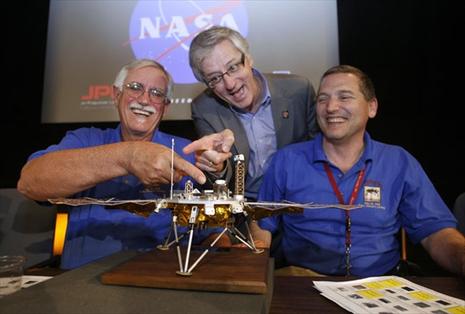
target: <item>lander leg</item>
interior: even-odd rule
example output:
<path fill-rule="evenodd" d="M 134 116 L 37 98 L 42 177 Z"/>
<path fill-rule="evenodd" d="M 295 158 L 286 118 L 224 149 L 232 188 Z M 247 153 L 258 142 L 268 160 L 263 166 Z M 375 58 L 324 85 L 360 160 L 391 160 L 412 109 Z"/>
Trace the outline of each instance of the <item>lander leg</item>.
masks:
<path fill-rule="evenodd" d="M 190 276 L 191 275 L 193 270 L 198 264 L 205 256 L 209 251 L 224 234 L 227 230 L 227 228 L 225 228 L 215 239 L 209 246 L 207 249 L 205 249 L 201 255 L 192 265 L 188 270 L 187 274 Z M 183 275 L 185 274 L 180 274 Z"/>
<path fill-rule="evenodd" d="M 173 215 L 172 231 L 171 229 L 163 245 L 158 246 L 159 249 L 166 250 L 175 243 L 176 245 L 179 269 L 176 273 L 182 276 L 191 276 L 194 269 L 212 248 L 226 232 L 257 254 L 265 251 L 256 247 L 247 221 L 247 214 L 244 210 L 244 204 L 245 198 L 244 194 L 245 180 L 245 160 L 243 155 L 237 155 L 234 157 L 235 165 L 235 187 L 234 194 L 231 200 L 225 180 L 217 180 L 214 185 L 213 195 L 209 195 L 203 204 L 203 213 L 197 205 L 192 205 L 188 222 L 189 231 L 187 232 L 189 236 L 185 259 L 182 259 L 181 250 L 179 241 L 186 233 L 178 237 L 177 232 L 177 216 Z M 228 219 L 224 228 L 221 232 L 193 263 L 189 265 L 191 255 L 193 235 L 199 215 L 211 216 L 215 215 L 215 206 L 213 202 L 217 200 L 225 200 L 229 202 L 229 211 L 232 215 Z M 181 199 L 194 200 L 193 189 L 192 182 L 187 182 Z M 245 217 L 238 223 L 245 225 L 245 236 L 236 226 L 235 221 Z M 171 237 L 174 232 L 175 239 L 170 242 Z M 174 199 L 172 194 L 170 199 Z"/>
<path fill-rule="evenodd" d="M 195 225 L 199 211 L 199 210 L 197 206 L 193 206 L 191 210 L 191 214 L 189 220 L 189 232 L 188 230 L 189 236 L 188 245 L 186 255 L 184 267 L 180 267 L 182 268 L 176 273 L 184 276 L 188 276 L 192 275 L 190 271 L 188 271 L 189 262 L 192 245 L 194 230 Z M 181 259 L 180 252 L 179 250 L 178 253 L 178 259 Z"/>
<path fill-rule="evenodd" d="M 250 229 L 248 225 L 247 220 L 244 221 L 244 222 L 247 233 L 246 237 L 237 227 L 233 225 L 232 227 L 228 228 L 229 233 L 235 238 L 252 250 L 253 253 L 259 254 L 265 251 L 263 250 L 265 249 L 260 249 L 256 248 Z"/>
<path fill-rule="evenodd" d="M 183 233 L 182 234 L 178 236 L 177 233 L 177 226 L 176 222 L 177 218 L 176 216 L 173 216 L 173 218 L 171 226 L 163 244 L 159 244 L 156 248 L 163 251 L 168 250 L 173 244 L 177 243 L 185 236 L 187 232 Z M 170 242 L 173 233 L 174 231 L 175 236 L 173 240 Z"/>
<path fill-rule="evenodd" d="M 227 232 L 247 247 L 254 253 L 258 254 L 264 252 L 264 250 L 256 248 L 253 238 L 247 223 L 244 224 L 246 225 L 247 237 L 234 226 L 234 221 L 229 221 L 221 232 L 193 263 L 189 265 L 191 255 L 193 235 L 195 230 L 195 224 L 199 210 L 197 206 L 193 206 L 189 220 L 189 238 L 184 262 L 181 251 L 180 239 L 187 233 L 184 233 L 180 236 L 178 236 L 177 229 L 177 216 L 173 216 L 172 230 L 170 230 L 170 235 L 163 245 L 157 247 L 162 250 L 167 250 L 174 244 L 176 244 L 176 248 L 179 266 L 179 270 L 175 273 L 182 276 L 191 276 L 194 269 L 223 235 Z M 169 241 L 171 234 L 174 234 L 174 240 L 170 242 Z"/>

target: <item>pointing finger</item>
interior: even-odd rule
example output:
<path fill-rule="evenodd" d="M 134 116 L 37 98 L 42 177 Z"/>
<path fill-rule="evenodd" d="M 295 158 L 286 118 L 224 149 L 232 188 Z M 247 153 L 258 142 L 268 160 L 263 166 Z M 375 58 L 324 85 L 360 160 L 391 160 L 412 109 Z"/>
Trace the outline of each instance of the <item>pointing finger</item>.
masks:
<path fill-rule="evenodd" d="M 221 132 L 222 138 L 223 136 L 222 143 L 222 151 L 225 152 L 229 152 L 235 140 L 233 132 L 230 129 L 226 129 Z"/>
<path fill-rule="evenodd" d="M 206 178 L 203 172 L 199 169 L 187 161 L 182 158 L 178 156 L 175 156 L 174 161 L 174 168 L 179 171 L 191 177 L 200 184 L 204 184 L 206 182 Z"/>
<path fill-rule="evenodd" d="M 194 152 L 208 150 L 215 150 L 219 152 L 229 152 L 231 147 L 234 142 L 234 136 L 232 130 L 226 129 L 221 132 L 207 135 L 195 141 L 184 147 L 183 152 L 187 154 Z"/>
<path fill-rule="evenodd" d="M 197 151 L 206 150 L 206 148 L 204 148 L 206 144 L 205 144 L 207 140 L 206 137 L 202 137 L 201 139 L 194 141 L 183 148 L 183 153 L 185 154 L 189 154 Z"/>

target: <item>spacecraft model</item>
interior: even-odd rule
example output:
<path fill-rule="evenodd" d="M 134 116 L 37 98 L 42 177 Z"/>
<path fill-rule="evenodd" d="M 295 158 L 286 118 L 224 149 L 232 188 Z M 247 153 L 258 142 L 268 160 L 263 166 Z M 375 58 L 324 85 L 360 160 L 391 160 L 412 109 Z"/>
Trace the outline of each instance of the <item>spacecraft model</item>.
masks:
<path fill-rule="evenodd" d="M 193 270 L 226 232 L 250 249 L 254 253 L 262 253 L 264 249 L 258 249 L 255 245 L 247 220 L 258 220 L 262 218 L 283 213 L 302 213 L 305 208 L 339 208 L 345 210 L 349 210 L 362 207 L 362 205 L 322 204 L 307 203 L 301 204 L 286 202 L 247 202 L 244 193 L 245 172 L 244 155 L 235 155 L 234 159 L 235 165 L 235 190 L 232 195 L 224 180 L 217 180 L 213 186 L 213 190 L 205 190 L 201 192 L 193 187 L 192 181 L 187 181 L 183 191 L 171 191 L 169 198 L 165 198 L 149 200 L 119 200 L 111 199 L 105 200 L 90 198 L 71 199 L 67 198 L 49 199 L 52 204 L 75 206 L 94 204 L 102 205 L 110 209 L 123 209 L 135 214 L 147 217 L 165 208 L 172 210 L 172 226 L 163 244 L 156 247 L 161 250 L 167 250 L 175 244 L 180 269 L 176 273 L 182 276 L 191 276 Z M 193 263 L 190 263 L 193 236 L 196 229 L 222 227 L 223 229 L 212 242 Z M 188 235 L 187 247 L 184 259 L 181 250 L 180 240 Z M 236 221 L 242 221 L 246 235 L 238 229 Z M 188 231 L 178 235 L 178 225 L 187 227 Z"/>

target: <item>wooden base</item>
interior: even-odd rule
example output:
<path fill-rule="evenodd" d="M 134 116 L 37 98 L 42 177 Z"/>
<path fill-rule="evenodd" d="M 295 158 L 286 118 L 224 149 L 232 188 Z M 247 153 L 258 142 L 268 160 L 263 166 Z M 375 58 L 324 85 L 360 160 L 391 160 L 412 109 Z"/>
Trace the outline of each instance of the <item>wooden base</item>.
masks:
<path fill-rule="evenodd" d="M 236 248 L 219 248 L 215 251 L 208 253 L 192 272 L 192 276 L 180 276 L 175 273 L 180 269 L 175 248 L 166 251 L 156 250 L 139 255 L 101 275 L 101 281 L 105 284 L 161 288 L 195 290 L 250 293 L 263 294 L 267 292 L 267 277 L 269 270 L 269 250 L 257 255 L 248 249 Z M 192 248 L 190 260 L 191 265 L 201 253 L 203 249 Z M 182 248 L 184 259 L 186 251 Z"/>

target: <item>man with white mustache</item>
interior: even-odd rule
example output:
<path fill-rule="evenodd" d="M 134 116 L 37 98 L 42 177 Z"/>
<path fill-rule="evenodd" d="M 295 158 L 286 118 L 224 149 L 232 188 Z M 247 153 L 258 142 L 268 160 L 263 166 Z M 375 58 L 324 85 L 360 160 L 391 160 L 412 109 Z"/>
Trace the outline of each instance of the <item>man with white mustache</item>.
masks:
<path fill-rule="evenodd" d="M 173 161 L 175 189 L 182 189 L 189 176 L 202 185 L 207 180 L 202 171 L 194 166 L 194 154 L 184 154 L 181 149 L 191 142 L 186 139 L 167 134 L 158 130 L 160 122 L 169 105 L 173 82 L 170 74 L 156 61 L 143 59 L 131 62 L 122 68 L 116 77 L 113 88 L 113 98 L 119 114 L 120 124 L 114 129 L 81 128 L 67 133 L 60 143 L 32 154 L 23 168 L 17 186 L 18 190 L 27 197 L 39 201 L 45 201 L 52 198 L 71 197 L 89 197 L 103 199 L 154 199 L 165 196 L 155 193 L 154 188 L 169 191 L 171 178 L 172 139 L 175 143 L 175 152 Z M 171 211 L 165 210 L 146 218 L 134 215 L 122 210 L 108 210 L 99 205 L 89 205 L 69 209 L 69 221 L 64 249 L 61 259 L 61 268 L 66 269 L 74 268 L 119 251 L 129 249 L 151 249 L 163 241 L 169 230 L 172 219 Z M 217 230 L 212 229 L 199 232 L 196 242 L 202 241 Z M 197 142 L 202 145 L 215 141 L 215 137 L 210 136 Z M 226 236 L 225 243 L 220 241 L 219 245 L 230 245 Z M 226 153 L 224 159 L 231 155 Z M 229 142 L 224 142 L 226 148 Z"/>

